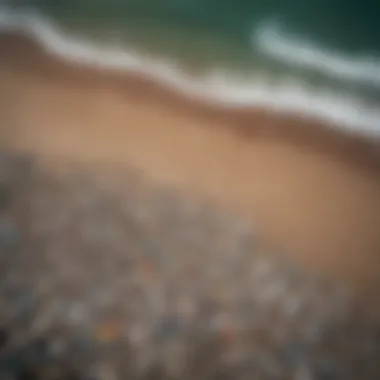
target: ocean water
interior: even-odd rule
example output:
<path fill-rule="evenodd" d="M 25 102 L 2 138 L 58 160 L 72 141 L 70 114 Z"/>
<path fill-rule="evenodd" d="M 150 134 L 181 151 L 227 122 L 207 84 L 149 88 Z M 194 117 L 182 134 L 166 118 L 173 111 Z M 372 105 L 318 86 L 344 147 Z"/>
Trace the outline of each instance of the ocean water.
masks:
<path fill-rule="evenodd" d="M 380 4 L 369 0 L 237 0 L 0 0 L 0 29 L 31 33 L 49 51 L 79 64 L 103 66 L 109 69 L 136 71 L 149 75 L 189 95 L 235 107 L 266 106 L 275 110 L 296 112 L 326 119 L 335 126 L 375 136 L 380 135 L 380 22 Z"/>

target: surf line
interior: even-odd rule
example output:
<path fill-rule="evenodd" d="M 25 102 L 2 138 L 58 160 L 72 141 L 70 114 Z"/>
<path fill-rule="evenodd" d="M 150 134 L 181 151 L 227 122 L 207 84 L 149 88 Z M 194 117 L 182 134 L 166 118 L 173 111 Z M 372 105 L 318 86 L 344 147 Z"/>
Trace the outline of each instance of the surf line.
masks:
<path fill-rule="evenodd" d="M 367 104 L 359 98 L 346 93 L 333 91 L 328 89 L 322 90 L 311 89 L 301 84 L 293 78 L 285 77 L 276 84 L 271 84 L 263 78 L 258 76 L 250 81 L 245 78 L 233 78 L 231 74 L 220 68 L 210 69 L 209 73 L 201 78 L 194 78 L 184 72 L 179 66 L 172 62 L 144 57 L 125 46 L 116 46 L 102 45 L 66 32 L 47 16 L 33 10 L 14 11 L 0 6 L 0 31 L 21 33 L 30 35 L 49 53 L 78 65 L 90 66 L 113 70 L 120 70 L 142 74 L 155 80 L 164 86 L 168 86 L 187 96 L 229 108 L 241 108 L 256 107 L 269 108 L 275 112 L 293 113 L 314 117 L 328 122 L 335 127 L 373 137 L 380 137 L 380 106 Z M 268 42 L 268 31 L 264 37 L 264 41 Z"/>

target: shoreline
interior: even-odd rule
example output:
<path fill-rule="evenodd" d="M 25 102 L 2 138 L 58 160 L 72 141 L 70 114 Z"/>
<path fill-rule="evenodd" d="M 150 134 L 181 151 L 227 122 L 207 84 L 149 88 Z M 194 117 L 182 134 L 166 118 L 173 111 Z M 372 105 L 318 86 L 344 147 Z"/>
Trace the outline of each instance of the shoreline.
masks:
<path fill-rule="evenodd" d="M 0 31 L 6 34 L 18 34 L 31 37 L 48 53 L 69 63 L 95 69 L 117 71 L 147 77 L 169 89 L 200 101 L 206 102 L 213 106 L 242 110 L 253 108 L 269 108 L 277 112 L 315 119 L 338 128 L 379 139 L 379 128 L 380 110 L 376 96 L 373 98 L 331 88 L 312 88 L 305 83 L 301 83 L 297 77 L 285 76 L 274 85 L 259 76 L 250 78 L 246 77 L 236 78 L 227 74 L 228 70 L 216 67 L 200 77 L 192 75 L 174 61 L 151 56 L 132 47 L 96 42 L 83 36 L 76 36 L 71 31 L 62 29 L 56 22 L 45 15 L 29 10 L 11 10 L 6 8 L 0 9 Z"/>
<path fill-rule="evenodd" d="M 261 109 L 241 111 L 223 109 L 186 98 L 143 77 L 76 67 L 46 55 L 25 37 L 4 35 L 0 35 L 0 109 L 1 139 L 5 147 L 13 151 L 24 151 L 42 156 L 77 161 L 121 163 L 137 169 L 150 180 L 171 187 L 198 194 L 239 213 L 256 225 L 263 243 L 289 255 L 296 261 L 326 275 L 352 282 L 355 286 L 380 290 L 378 279 L 380 250 L 380 238 L 377 233 L 380 222 L 380 147 L 376 141 L 328 127 L 326 124 L 297 116 L 291 117 Z"/>
<path fill-rule="evenodd" d="M 73 83 L 82 87 L 93 86 L 100 87 L 106 85 L 123 96 L 127 97 L 131 95 L 150 100 L 158 101 L 162 104 L 173 104 L 183 112 L 190 114 L 194 111 L 203 118 L 232 125 L 236 134 L 244 138 L 271 138 L 288 140 L 295 144 L 319 151 L 339 159 L 356 161 L 372 169 L 380 171 L 380 138 L 367 136 L 358 132 L 343 129 L 312 115 L 302 114 L 295 112 L 284 112 L 260 106 L 254 106 L 237 109 L 191 97 L 161 83 L 145 74 L 92 67 L 65 61 L 45 51 L 38 42 L 29 37 L 16 33 L 0 33 L 0 52 L 2 57 L 0 63 L 3 70 L 19 71 L 40 76 L 60 82 Z M 252 126 L 252 120 L 256 120 L 260 118 L 265 126 L 258 128 Z M 275 126 L 279 122 L 286 126 L 280 129 Z M 28 65 L 24 65 L 27 59 Z"/>

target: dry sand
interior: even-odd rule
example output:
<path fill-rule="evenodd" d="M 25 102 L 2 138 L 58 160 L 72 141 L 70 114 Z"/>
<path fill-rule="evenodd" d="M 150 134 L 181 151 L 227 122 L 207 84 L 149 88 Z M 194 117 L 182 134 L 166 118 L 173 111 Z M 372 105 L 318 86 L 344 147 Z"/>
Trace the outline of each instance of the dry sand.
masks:
<path fill-rule="evenodd" d="M 294 257 L 296 261 L 314 270 L 349 282 L 358 288 L 377 292 L 380 288 L 380 148 L 376 143 L 338 132 L 317 122 L 271 113 L 264 110 L 251 110 L 236 112 L 216 109 L 184 99 L 141 78 L 74 68 L 47 57 L 26 39 L 13 36 L 1 36 L 0 43 L 0 139 L 6 149 L 30 152 L 62 159 L 124 164 L 140 169 L 149 180 L 159 182 L 210 198 L 249 219 L 262 240 L 262 244 Z"/>

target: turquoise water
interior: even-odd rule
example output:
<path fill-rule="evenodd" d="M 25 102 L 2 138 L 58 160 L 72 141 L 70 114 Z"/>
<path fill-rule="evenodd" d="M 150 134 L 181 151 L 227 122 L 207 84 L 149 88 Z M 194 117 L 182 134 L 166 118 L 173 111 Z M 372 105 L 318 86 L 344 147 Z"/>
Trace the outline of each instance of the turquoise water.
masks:
<path fill-rule="evenodd" d="M 314 91 L 313 110 L 340 122 L 347 119 L 348 108 L 355 119 L 363 119 L 366 125 L 377 124 L 369 128 L 380 130 L 376 120 L 380 120 L 380 110 L 373 113 L 380 99 L 380 10 L 375 1 L 365 0 L 265 0 L 127 0 L 0 0 L 0 6 L 6 3 L 8 10 L 18 11 L 27 9 L 45 17 L 61 28 L 59 32 L 88 38 L 127 50 L 133 47 L 134 51 L 165 59 L 194 74 L 200 75 L 213 69 L 224 70 L 246 86 L 256 80 L 264 82 L 267 87 L 283 81 L 291 82 L 289 95 L 292 99 L 291 108 L 310 109 L 311 100 L 310 89 Z M 260 97 L 276 96 L 272 103 L 282 103 L 286 109 L 290 103 L 285 94 L 260 88 Z M 258 93 L 257 86 L 251 95 L 246 87 L 235 98 L 235 103 L 243 99 L 246 104 L 250 95 L 257 104 Z M 55 48 L 61 41 L 48 40 L 50 48 Z M 332 110 L 331 99 L 336 99 L 338 109 Z M 370 110 L 361 108 L 363 103 L 370 105 Z M 112 61 L 120 58 L 120 53 L 113 55 Z M 336 97 L 329 95 L 331 91 L 339 93 Z M 88 57 L 99 59 L 94 52 Z M 45 27 L 47 39 L 50 32 Z M 67 52 L 72 46 L 65 46 Z M 24 19 L 18 24 L 26 24 Z M 344 98 L 349 93 L 350 99 Z M 358 112 L 352 111 L 357 106 Z"/>

